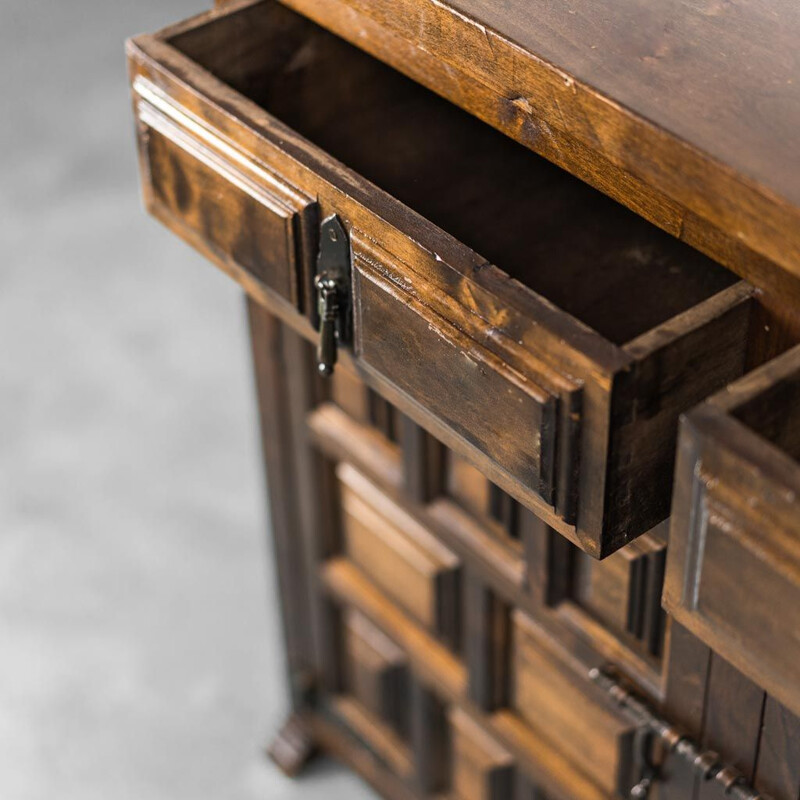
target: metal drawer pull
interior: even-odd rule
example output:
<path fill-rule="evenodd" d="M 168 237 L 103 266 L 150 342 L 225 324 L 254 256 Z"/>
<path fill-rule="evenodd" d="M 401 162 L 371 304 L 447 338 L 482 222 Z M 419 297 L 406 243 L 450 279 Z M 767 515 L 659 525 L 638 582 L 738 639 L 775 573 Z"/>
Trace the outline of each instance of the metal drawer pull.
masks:
<path fill-rule="evenodd" d="M 315 286 L 317 291 L 318 311 L 320 322 L 317 352 L 318 372 L 325 377 L 330 376 L 337 360 L 337 343 L 338 335 L 336 330 L 339 311 L 339 303 L 338 299 L 339 289 L 337 281 L 326 273 L 316 275 Z"/>
<path fill-rule="evenodd" d="M 704 750 L 694 741 L 658 714 L 644 701 L 630 692 L 608 671 L 593 668 L 588 676 L 607 693 L 638 727 L 641 735 L 637 734 L 635 741 L 636 751 L 634 755 L 639 768 L 638 782 L 630 789 L 629 797 L 638 800 L 646 798 L 653 783 L 659 779 L 657 770 L 649 761 L 649 739 L 655 737 L 662 742 L 667 752 L 673 753 L 692 766 L 704 780 L 714 780 L 723 785 L 725 794 L 733 800 L 770 800 L 767 796 L 754 789 L 736 769 L 723 763 L 714 751 Z"/>
<path fill-rule="evenodd" d="M 337 215 L 331 215 L 322 222 L 320 230 L 320 242 L 314 284 L 316 291 L 319 339 L 317 347 L 317 358 L 318 372 L 325 377 L 332 375 L 338 356 L 339 345 L 349 342 L 352 316 L 350 292 L 351 258 L 348 236 Z"/>

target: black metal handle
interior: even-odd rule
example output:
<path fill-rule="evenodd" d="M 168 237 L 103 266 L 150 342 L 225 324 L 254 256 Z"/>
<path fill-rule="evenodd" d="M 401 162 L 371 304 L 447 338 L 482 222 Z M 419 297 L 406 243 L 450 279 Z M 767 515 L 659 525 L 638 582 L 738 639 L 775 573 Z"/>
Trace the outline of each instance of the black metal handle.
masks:
<path fill-rule="evenodd" d="M 338 355 L 337 351 L 339 304 L 339 288 L 336 280 L 325 273 L 321 273 L 316 277 L 315 282 L 320 323 L 317 350 L 318 371 L 323 376 L 327 377 L 332 374 Z"/>

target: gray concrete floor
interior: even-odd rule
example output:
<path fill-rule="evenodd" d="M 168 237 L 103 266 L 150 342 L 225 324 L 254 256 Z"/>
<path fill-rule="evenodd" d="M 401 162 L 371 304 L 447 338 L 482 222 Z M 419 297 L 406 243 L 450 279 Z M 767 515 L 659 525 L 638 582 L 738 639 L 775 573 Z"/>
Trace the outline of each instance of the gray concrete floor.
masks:
<path fill-rule="evenodd" d="M 0 4 L 0 424 L 0 798 L 7 800 L 269 798 L 373 798 L 361 781 L 328 762 L 318 763 L 299 783 L 286 780 L 262 757 L 262 748 L 285 714 L 285 689 L 274 571 L 263 535 L 265 514 L 242 301 L 232 283 L 143 214 L 140 207 L 122 45 L 125 35 L 155 28 L 203 9 L 203 0 L 7 2 Z"/>

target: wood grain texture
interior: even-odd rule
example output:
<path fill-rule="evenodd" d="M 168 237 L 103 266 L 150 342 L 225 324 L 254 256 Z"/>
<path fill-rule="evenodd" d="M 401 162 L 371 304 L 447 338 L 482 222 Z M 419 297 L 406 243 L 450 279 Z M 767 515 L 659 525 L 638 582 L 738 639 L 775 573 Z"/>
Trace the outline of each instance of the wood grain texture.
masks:
<path fill-rule="evenodd" d="M 559 637 L 579 652 L 583 642 L 589 641 L 599 650 L 593 658 L 611 660 L 621 665 L 653 696 L 661 697 L 661 661 L 645 653 L 636 640 L 623 636 L 604 626 L 569 599 L 574 547 L 541 522 L 537 525 L 545 529 L 544 554 L 541 558 L 532 552 L 527 555 L 529 566 L 526 571 L 521 550 L 505 538 L 498 537 L 491 520 L 480 521 L 445 497 L 423 506 L 411 501 L 403 491 L 396 474 L 396 456 L 376 438 L 371 428 L 350 424 L 342 414 L 324 405 L 310 420 L 317 441 L 329 457 L 351 463 L 371 478 L 378 487 L 450 548 L 473 571 L 500 602 L 523 608 L 537 616 L 545 615 Z M 551 584 L 567 594 L 552 598 L 552 612 L 540 607 L 548 602 L 539 593 Z M 547 550 L 554 556 L 563 551 L 567 560 L 562 564 L 559 558 L 548 566 Z M 529 537 L 526 524 L 522 527 L 527 549 Z M 537 519 L 527 512 L 521 516 L 523 521 Z M 465 647 L 470 648 L 470 633 L 465 634 Z M 486 655 L 495 663 L 496 653 Z"/>
<path fill-rule="evenodd" d="M 462 663 L 446 648 L 413 622 L 373 586 L 352 564 L 340 559 L 327 564 L 323 569 L 324 582 L 337 602 L 358 609 L 392 637 L 405 651 L 414 672 L 443 699 L 450 703 L 456 703 L 479 721 L 518 762 L 525 765 L 526 773 L 532 776 L 535 784 L 543 788 L 547 796 L 556 800 L 608 800 L 608 794 L 580 769 L 576 769 L 571 757 L 556 746 L 545 733 L 528 725 L 516 714 L 506 710 L 498 711 L 491 715 L 483 715 L 467 701 L 467 676 Z"/>
<path fill-rule="evenodd" d="M 606 497 L 607 525 L 611 530 L 624 531 L 624 520 L 635 516 L 646 520 L 648 530 L 665 519 L 669 510 L 669 498 L 662 492 L 665 486 L 671 486 L 677 425 L 680 414 L 742 375 L 744 371 L 752 303 L 751 287 L 741 282 L 717 294 L 706 303 L 690 310 L 628 344 L 625 350 L 638 359 L 632 371 L 619 375 L 615 385 L 612 412 L 610 468 L 616 475 Z M 635 459 L 627 454 L 636 451 Z"/>
<path fill-rule="evenodd" d="M 247 171 L 218 151 L 225 146 L 209 134 L 210 143 L 188 136 L 186 131 L 152 106 L 145 103 L 140 110 L 142 161 L 151 179 L 146 195 L 149 202 L 158 206 L 158 213 L 169 217 L 174 224 L 195 232 L 222 257 L 233 260 L 256 279 L 299 308 L 303 305 L 303 284 L 310 273 L 311 249 L 316 227 L 316 208 L 313 202 L 283 183 L 267 170 L 253 168 Z"/>
<path fill-rule="evenodd" d="M 711 652 L 707 646 L 685 628 L 673 620 L 669 630 L 669 644 L 667 652 L 665 674 L 666 684 L 662 710 L 666 718 L 672 721 L 696 741 L 701 741 L 708 691 L 708 678 L 711 661 Z M 674 754 L 668 754 L 659 766 L 662 779 L 657 791 L 657 800 L 683 800 L 694 797 L 699 779 L 693 766 Z"/>
<path fill-rule="evenodd" d="M 321 593 L 318 577 L 318 565 L 339 550 L 338 501 L 335 476 L 332 466 L 313 445 L 308 434 L 306 415 L 327 397 L 327 388 L 315 368 L 310 343 L 286 326 L 281 326 L 282 372 L 275 380 L 285 385 L 286 407 L 280 423 L 288 430 L 290 452 L 285 455 L 295 472 L 297 520 L 299 528 L 294 535 L 293 547 L 299 548 L 303 563 L 287 567 L 294 583 L 304 587 L 308 595 L 309 619 L 308 623 L 314 647 L 314 660 L 317 677 L 331 692 L 339 689 L 342 682 L 342 670 L 338 612 Z"/>
<path fill-rule="evenodd" d="M 660 656 L 663 646 L 664 624 L 660 602 L 662 592 L 666 549 L 664 542 L 648 533 L 599 563 L 580 553 L 575 553 L 571 598 L 622 639 L 629 637 L 654 656 Z"/>
<path fill-rule="evenodd" d="M 587 679 L 588 668 L 611 662 L 649 701 L 778 800 L 797 800 L 800 780 L 796 622 L 800 581 L 796 493 L 800 490 L 800 355 L 790 353 L 735 384 L 730 381 L 796 342 L 800 333 L 797 160 L 786 146 L 796 90 L 773 83 L 796 69 L 797 56 L 780 58 L 798 15 L 762 3 L 694 2 L 622 0 L 613 10 L 581 0 L 570 5 L 472 0 L 233 0 L 204 15 L 128 45 L 145 200 L 151 212 L 242 284 L 251 297 L 251 325 L 294 702 L 303 736 L 282 735 L 282 763 L 293 771 L 317 742 L 350 763 L 390 798 L 451 800 L 607 800 L 630 785 L 632 726 Z M 318 219 L 332 212 L 341 218 L 356 245 L 356 342 L 326 386 L 314 372 L 311 273 Z M 688 416 L 679 453 L 666 603 L 675 613 L 663 628 L 658 589 L 666 537 L 646 531 L 667 515 L 678 416 L 727 383 L 729 388 Z M 652 800 L 721 800 L 720 789 L 669 756 Z M 740 282 L 701 252 L 753 279 L 765 292 Z M 780 145 L 749 160 L 768 132 Z M 735 124 L 714 142 L 708 134 L 720 120 Z M 621 17 L 636 24 L 622 42 Z M 306 10 L 323 29 L 290 11 Z M 679 84 L 682 96 L 657 96 Z"/>
<path fill-rule="evenodd" d="M 665 228 L 711 250 L 715 256 L 747 276 L 749 263 L 772 262 L 765 273 L 772 286 L 791 283 L 782 274 L 800 275 L 797 178 L 800 167 L 792 142 L 799 118 L 796 47 L 800 18 L 791 4 L 699 2 L 690 5 L 674 0 L 654 6 L 634 0 L 611 4 L 532 4 L 519 0 L 501 4 L 480 0 L 452 0 L 444 2 L 341 0 L 320 5 L 309 0 L 285 0 L 292 6 L 425 82 L 453 100 L 554 161 L 618 197 Z"/>
<path fill-rule="evenodd" d="M 665 695 L 662 707 L 665 714 L 691 736 L 698 740 L 702 731 L 706 701 L 708 674 L 710 666 L 711 652 L 707 645 L 678 623 L 672 623 L 666 672 L 667 678 Z"/>
<path fill-rule="evenodd" d="M 466 667 L 467 683 L 459 688 L 458 679 L 453 677 L 460 671 L 451 672 L 454 662 L 450 660 L 450 666 L 440 661 L 441 651 L 437 655 L 432 646 L 431 641 L 418 638 L 418 633 L 410 630 L 406 616 L 401 613 L 395 617 L 387 601 L 377 609 L 365 592 L 347 579 L 345 589 L 339 581 L 336 594 L 371 616 L 380 628 L 385 628 L 404 650 L 408 647 L 413 654 L 409 659 L 415 671 L 420 671 L 426 678 L 449 703 L 457 703 L 460 707 L 466 702 L 472 707 L 470 683 L 479 657 L 499 652 L 494 648 L 475 649 L 476 656 L 467 656 Z M 680 722 L 684 713 L 688 713 L 687 709 L 694 708 L 693 718 L 702 718 L 706 683 L 701 666 L 695 672 L 694 665 L 703 663 L 702 647 L 687 633 L 678 628 L 675 635 L 669 637 L 668 658 L 668 673 L 671 677 L 668 692 L 668 703 L 672 703 L 667 716 Z M 588 656 L 576 643 L 571 643 L 566 628 L 546 628 L 559 644 L 553 645 L 551 641 L 548 647 L 554 646 L 561 653 L 556 657 L 559 663 L 563 662 L 568 673 L 574 676 L 572 680 L 579 680 L 574 659 L 587 666 L 596 655 Z M 658 789 L 657 797 L 661 800 L 673 800 L 683 796 L 682 791 L 693 791 L 694 777 L 691 772 L 681 774 L 680 765 L 668 762 L 664 767 L 665 784 Z M 511 744 L 509 751 L 519 758 L 519 748 L 523 747 L 523 731 L 506 716 L 507 712 L 499 711 L 492 717 L 493 721 L 489 728 L 494 734 L 499 729 L 504 748 Z M 730 693 L 725 690 L 715 692 L 717 708 L 712 715 L 709 710 L 707 719 L 711 724 L 710 729 L 718 728 L 725 735 L 718 737 L 726 742 L 732 730 L 741 725 L 732 721 L 731 710 L 726 710 L 730 703 Z M 358 441 L 360 436 L 376 435 L 370 425 L 359 425 L 354 423 L 353 427 L 342 433 L 341 440 L 336 446 L 336 453 L 345 458 L 361 453 L 370 454 L 370 449 L 362 446 Z M 652 537 L 650 544 L 656 550 L 663 545 L 663 536 L 657 532 L 633 544 L 631 554 L 637 555 L 643 547 L 648 553 L 647 540 Z M 384 443 L 385 458 L 399 465 L 399 455 L 394 444 L 386 441 L 384 437 L 378 435 L 378 440 Z M 413 514 L 426 525 L 432 524 L 427 517 L 418 516 L 424 509 L 429 513 L 439 505 L 450 502 L 444 498 L 433 504 L 421 504 Z M 391 479 L 388 490 L 401 496 L 405 490 L 404 483 L 399 477 L 399 473 L 395 471 L 395 477 Z M 314 415 L 312 428 L 329 436 L 340 436 L 328 427 L 319 426 L 318 421 L 321 417 Z M 789 769 L 790 765 L 768 767 L 765 760 L 764 765 L 764 777 L 768 773 L 777 780 L 781 769 Z M 328 416 L 334 409 L 337 415 L 343 416 L 342 411 L 323 404 L 320 413 Z M 384 735 L 378 730 L 376 734 L 380 749 L 385 747 Z M 507 596 L 512 597 L 514 605 L 522 602 L 519 595 L 512 591 Z M 584 627 L 582 634 L 593 639 L 597 634 Z M 391 475 L 391 470 L 375 467 L 377 474 Z M 528 765 L 531 754 L 524 749 L 524 763 Z M 485 585 L 495 587 L 497 581 L 491 580 Z M 549 736 L 549 730 L 542 733 L 536 732 L 538 736 Z M 503 585 L 503 594 L 509 593 L 509 586 Z M 562 759 L 571 760 L 571 754 L 563 754 Z M 336 568 L 330 573 L 339 575 L 338 581 L 342 578 Z M 711 783 L 704 791 L 713 791 Z M 377 455 L 371 455 L 372 460 L 377 463 Z M 620 558 L 629 554 L 621 553 L 616 557 Z M 479 582 L 484 581 L 482 570 Z M 477 553 L 473 552 L 470 559 L 474 559 Z M 366 730 L 370 729 L 361 724 L 361 729 Z M 691 656 L 696 650 L 698 658 Z M 432 526 L 439 535 L 439 528 Z M 494 663 L 502 665 L 502 659 Z M 467 633 L 468 641 L 473 634 Z M 605 567 L 606 561 L 598 566 Z M 468 560 L 469 565 L 473 564 L 473 560 Z M 438 662 L 440 666 L 431 666 Z M 760 749 L 760 740 L 756 746 Z M 386 490 L 382 483 L 381 490 Z M 456 525 L 461 528 L 462 522 Z M 729 743 L 726 747 L 733 748 Z M 717 669 L 717 679 L 720 673 Z"/>
<path fill-rule="evenodd" d="M 495 356 L 468 339 L 445 319 L 433 314 L 422 304 L 397 294 L 390 283 L 368 262 L 355 254 L 355 351 L 358 358 L 372 369 L 390 377 L 397 386 L 439 417 L 457 435 L 488 456 L 549 502 L 552 496 L 555 455 L 556 398 L 546 390 L 529 384 Z M 496 416 L 502 418 L 516 417 L 520 426 L 515 430 L 495 425 Z"/>
<path fill-rule="evenodd" d="M 309 581 L 314 579 L 307 572 L 303 546 L 299 506 L 299 492 L 295 448 L 291 427 L 285 423 L 289 416 L 289 400 L 286 384 L 280 379 L 285 370 L 283 343 L 285 332 L 279 322 L 264 309 L 250 301 L 247 305 L 256 389 L 258 399 L 260 430 L 270 507 L 271 538 L 277 564 L 283 626 L 293 706 L 300 711 L 305 705 L 303 694 L 310 686 L 309 674 L 313 674 L 316 662 L 311 617 Z"/>
<path fill-rule="evenodd" d="M 481 573 L 493 575 L 493 585 L 502 587 L 499 591 L 506 595 L 521 591 L 525 579 L 524 566 L 519 549 L 497 536 L 494 526 L 487 527 L 447 498 L 441 498 L 429 504 L 419 505 L 403 491 L 400 473 L 400 457 L 395 448 L 368 427 L 360 426 L 329 404 L 324 404 L 309 417 L 309 426 L 315 441 L 328 457 L 351 464 L 370 479 L 376 486 L 461 558 L 468 557 L 481 568 Z"/>

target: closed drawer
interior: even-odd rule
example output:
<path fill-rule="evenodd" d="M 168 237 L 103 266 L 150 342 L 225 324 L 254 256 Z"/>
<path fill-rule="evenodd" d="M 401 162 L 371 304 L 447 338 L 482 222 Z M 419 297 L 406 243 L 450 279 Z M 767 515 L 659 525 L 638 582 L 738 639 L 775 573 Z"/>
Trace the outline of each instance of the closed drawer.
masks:
<path fill-rule="evenodd" d="M 590 682 L 587 671 L 564 646 L 524 613 L 517 611 L 513 613 L 512 684 L 512 708 L 527 723 L 545 737 L 608 796 L 628 796 L 628 789 L 636 782 L 635 765 L 632 759 L 635 728 L 605 694 Z"/>
<path fill-rule="evenodd" d="M 314 316 L 311 290 L 318 221 L 336 213 L 349 233 L 352 254 L 353 352 L 360 370 L 402 411 L 480 468 L 491 480 L 593 556 L 608 555 L 667 516 L 677 415 L 742 373 L 751 291 L 729 272 L 451 104 L 273 0 L 261 0 L 214 11 L 128 45 L 147 203 L 151 210 L 254 292 L 278 298 L 278 308 Z"/>
<path fill-rule="evenodd" d="M 684 625 L 798 715 L 800 712 L 800 482 L 800 350 L 796 348 L 746 376 L 688 414 L 681 426 L 664 600 L 665 607 Z"/>
<path fill-rule="evenodd" d="M 348 464 L 340 464 L 337 470 L 341 494 L 343 550 L 347 558 L 393 601 L 416 620 L 454 648 L 458 643 L 458 559 L 431 534 L 365 477 Z"/>

